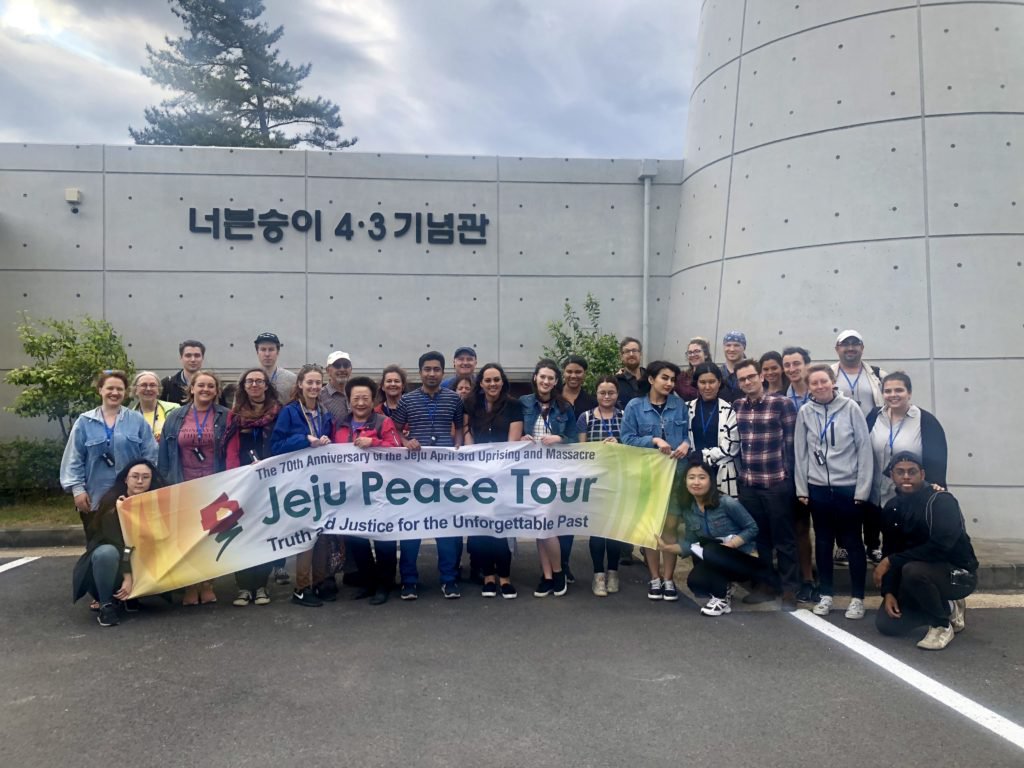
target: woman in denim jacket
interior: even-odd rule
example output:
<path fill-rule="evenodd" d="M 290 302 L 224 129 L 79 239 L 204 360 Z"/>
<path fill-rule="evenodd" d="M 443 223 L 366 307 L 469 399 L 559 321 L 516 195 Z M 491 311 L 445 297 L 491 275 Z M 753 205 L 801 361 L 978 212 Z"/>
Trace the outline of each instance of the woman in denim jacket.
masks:
<path fill-rule="evenodd" d="M 123 406 L 129 378 L 123 371 L 111 370 L 100 373 L 95 384 L 103 403 L 97 408 L 80 415 L 75 421 L 64 452 L 60 468 L 60 482 L 62 487 L 73 494 L 75 506 L 82 515 L 97 510 L 100 499 L 113 484 L 118 473 L 134 460 L 143 458 L 156 463 L 158 446 L 148 425 L 142 415 Z"/>
<path fill-rule="evenodd" d="M 577 442 L 577 425 L 573 407 L 562 396 L 561 392 L 563 383 L 561 371 L 555 360 L 543 359 L 537 363 L 533 376 L 533 393 L 520 398 L 523 414 L 523 440 L 548 445 Z M 552 539 L 538 539 L 537 543 L 543 574 L 542 579 L 534 593 L 534 597 L 561 596 L 566 595 L 568 583 L 575 581 L 568 567 L 574 536 L 560 536 Z"/>
<path fill-rule="evenodd" d="M 760 567 L 758 560 L 751 555 L 755 545 L 758 528 L 752 517 L 738 501 L 720 491 L 715 482 L 716 468 L 695 452 L 690 454 L 684 480 L 693 502 L 683 512 L 685 532 L 680 543 L 667 544 L 659 538 L 659 549 L 693 557 L 693 568 L 687 578 L 687 586 L 696 594 L 710 595 L 710 599 L 701 610 L 702 615 L 720 616 L 731 612 L 732 581 L 749 579 Z"/>
<path fill-rule="evenodd" d="M 628 403 L 623 415 L 620 439 L 622 443 L 636 447 L 656 449 L 676 460 L 684 459 L 689 451 L 688 438 L 689 413 L 686 404 L 674 391 L 675 383 L 680 370 L 675 364 L 664 361 L 655 361 L 648 364 L 647 372 L 651 388 L 646 398 L 635 398 Z M 650 574 L 648 598 L 652 600 L 678 601 L 678 592 L 673 580 L 677 556 L 674 552 L 645 549 L 644 554 Z M 679 518 L 679 509 L 689 503 L 682 479 L 684 463 L 678 463 L 662 536 L 667 542 L 674 542 Z"/>

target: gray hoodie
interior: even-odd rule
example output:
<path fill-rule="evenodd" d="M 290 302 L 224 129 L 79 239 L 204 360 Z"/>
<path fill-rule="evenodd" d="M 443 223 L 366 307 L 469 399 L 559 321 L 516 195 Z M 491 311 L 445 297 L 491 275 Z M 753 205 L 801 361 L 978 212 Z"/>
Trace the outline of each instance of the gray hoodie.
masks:
<path fill-rule="evenodd" d="M 834 399 L 829 404 L 821 404 L 810 398 L 799 410 L 795 430 L 795 483 L 797 497 L 808 497 L 808 484 L 825 487 L 855 487 L 855 500 L 868 501 L 871 495 L 873 472 L 873 454 L 865 417 L 855 402 L 836 390 Z M 816 448 L 824 463 L 819 463 L 815 456 Z"/>

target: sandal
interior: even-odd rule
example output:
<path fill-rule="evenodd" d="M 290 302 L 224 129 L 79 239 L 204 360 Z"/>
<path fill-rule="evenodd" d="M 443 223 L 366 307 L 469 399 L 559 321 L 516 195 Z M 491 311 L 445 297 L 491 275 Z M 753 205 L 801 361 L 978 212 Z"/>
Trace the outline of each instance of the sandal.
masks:
<path fill-rule="evenodd" d="M 101 606 L 98 600 L 93 600 L 89 606 L 89 610 L 94 611 L 99 611 Z"/>
<path fill-rule="evenodd" d="M 194 587 L 188 587 L 185 591 L 182 600 L 182 606 L 195 606 L 199 605 L 199 599 L 198 590 Z"/>
<path fill-rule="evenodd" d="M 217 602 L 217 598 L 211 586 L 207 586 L 202 589 L 199 596 L 199 602 L 202 604 L 212 604 Z"/>

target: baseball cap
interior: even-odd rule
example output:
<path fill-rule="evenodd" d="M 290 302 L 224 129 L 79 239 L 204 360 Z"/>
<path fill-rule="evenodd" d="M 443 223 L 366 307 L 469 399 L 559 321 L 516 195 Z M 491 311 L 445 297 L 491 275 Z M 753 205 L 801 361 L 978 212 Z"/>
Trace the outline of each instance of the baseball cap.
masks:
<path fill-rule="evenodd" d="M 254 345 L 256 346 L 267 343 L 275 344 L 277 346 L 281 348 L 282 344 L 279 338 L 275 333 L 269 332 L 262 332 L 255 338 Z"/>
<path fill-rule="evenodd" d="M 327 356 L 326 365 L 330 366 L 339 360 L 345 360 L 351 362 L 350 354 L 342 351 L 334 351 Z"/>
<path fill-rule="evenodd" d="M 838 345 L 848 338 L 853 338 L 863 344 L 864 340 L 858 330 L 848 329 L 840 332 L 836 339 L 836 344 Z"/>
<path fill-rule="evenodd" d="M 473 358 L 477 358 L 476 350 L 471 347 L 461 346 L 456 349 L 452 357 L 457 357 L 461 355 L 469 355 L 473 357 Z"/>

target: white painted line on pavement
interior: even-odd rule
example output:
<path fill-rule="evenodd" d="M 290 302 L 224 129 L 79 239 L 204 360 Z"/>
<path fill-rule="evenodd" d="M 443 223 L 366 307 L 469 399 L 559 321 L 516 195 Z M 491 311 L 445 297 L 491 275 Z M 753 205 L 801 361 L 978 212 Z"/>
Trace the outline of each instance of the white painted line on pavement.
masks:
<path fill-rule="evenodd" d="M 0 565 L 0 573 L 29 563 L 41 558 L 38 557 L 23 557 L 19 559 L 6 564 Z"/>
<path fill-rule="evenodd" d="M 1014 744 L 1024 750 L 1024 728 L 927 676 L 868 643 L 816 616 L 807 610 L 798 610 L 791 615 L 821 633 L 838 642 L 937 701 Z"/>

